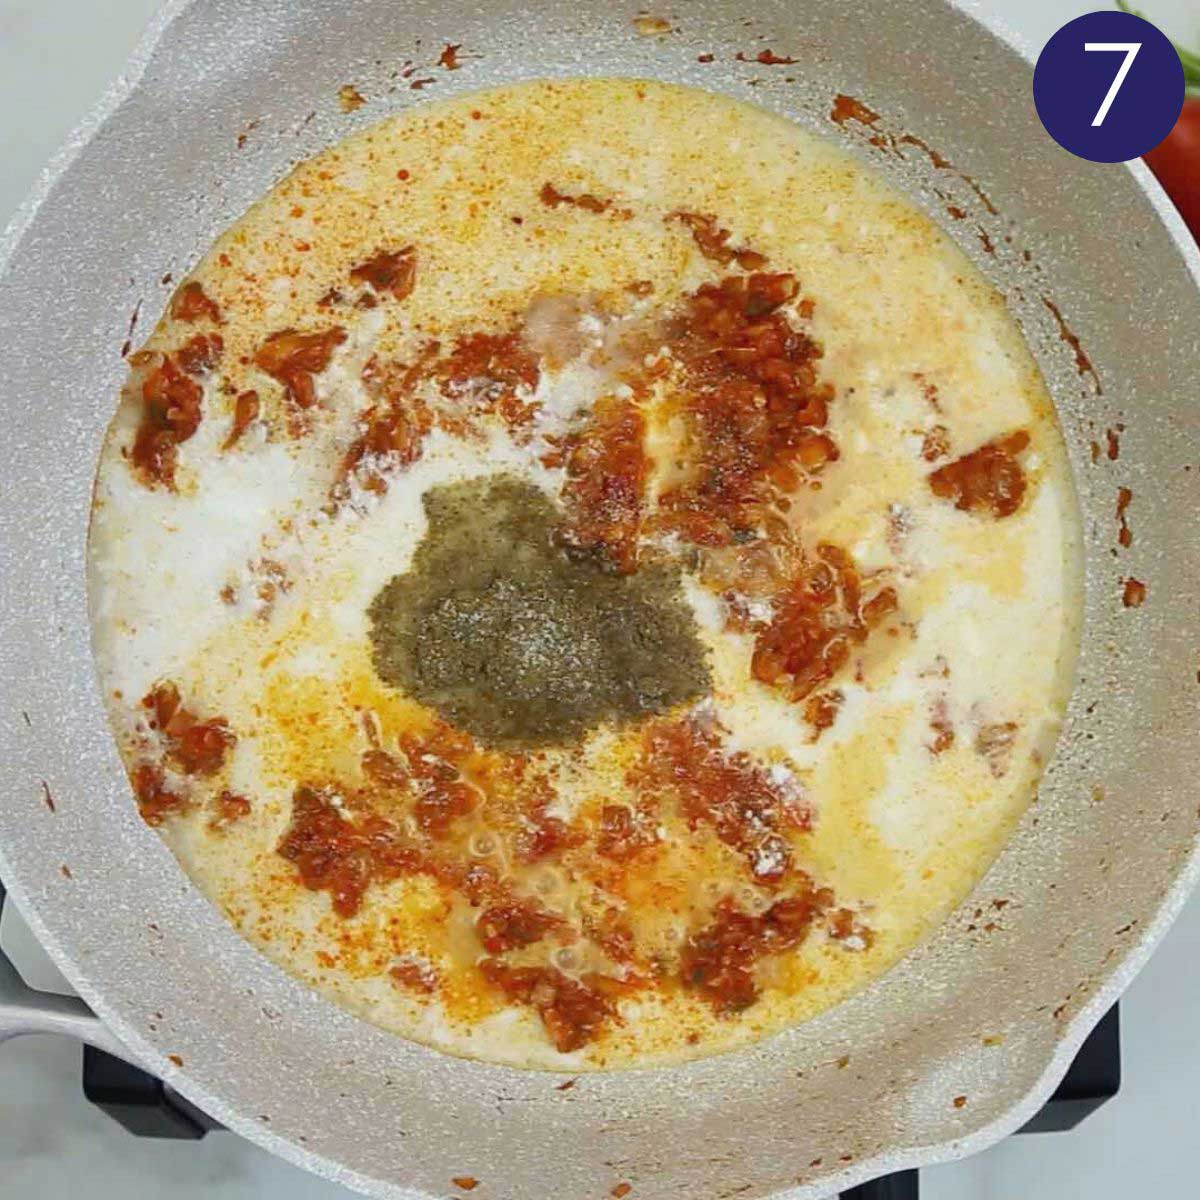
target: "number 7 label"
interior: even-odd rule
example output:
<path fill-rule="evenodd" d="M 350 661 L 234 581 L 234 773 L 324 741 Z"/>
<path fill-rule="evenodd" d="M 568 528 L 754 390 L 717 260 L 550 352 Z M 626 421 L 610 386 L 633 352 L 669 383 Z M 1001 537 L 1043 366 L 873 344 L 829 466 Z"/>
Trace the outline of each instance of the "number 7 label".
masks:
<path fill-rule="evenodd" d="M 1101 127 L 1130 70 L 1133 63 L 1142 47 L 1142 42 L 1088 42 L 1084 44 L 1084 52 L 1124 52 L 1125 57 L 1100 107 L 1091 123 L 1093 127 Z"/>
<path fill-rule="evenodd" d="M 1125 11 L 1095 11 L 1067 22 L 1049 39 L 1038 58 L 1033 79 L 1033 97 L 1040 123 L 1057 144 L 1076 156 L 1095 163 L 1115 163 L 1135 159 L 1158 145 L 1174 127 L 1184 103 L 1184 65 L 1170 40 L 1153 23 Z M 1189 0 L 1194 7 L 1200 0 Z"/>

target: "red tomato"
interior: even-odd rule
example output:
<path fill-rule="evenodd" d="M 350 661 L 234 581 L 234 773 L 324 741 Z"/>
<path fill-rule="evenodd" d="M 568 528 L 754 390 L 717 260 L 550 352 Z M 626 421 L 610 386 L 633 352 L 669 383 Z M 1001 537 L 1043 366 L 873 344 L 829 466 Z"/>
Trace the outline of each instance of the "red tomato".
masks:
<path fill-rule="evenodd" d="M 1168 193 L 1196 239 L 1200 242 L 1200 98 L 1189 98 L 1185 102 L 1180 118 L 1171 133 L 1155 148 L 1144 156 L 1144 160 Z"/>

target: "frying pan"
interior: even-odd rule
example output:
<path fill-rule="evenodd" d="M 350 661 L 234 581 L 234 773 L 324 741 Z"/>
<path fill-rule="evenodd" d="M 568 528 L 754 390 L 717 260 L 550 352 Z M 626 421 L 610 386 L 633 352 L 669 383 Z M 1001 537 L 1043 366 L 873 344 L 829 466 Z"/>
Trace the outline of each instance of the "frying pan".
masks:
<path fill-rule="evenodd" d="M 639 37 L 631 7 L 543 0 L 479 0 L 452 10 L 435 0 L 179 0 L 161 14 L 121 82 L 59 157 L 0 246 L 0 400 L 7 466 L 0 506 L 0 762 L 0 875 L 39 938 L 91 1008 L 38 1009 L 0 962 L 0 1034 L 70 1030 L 145 1066 L 225 1125 L 303 1167 L 378 1197 L 448 1195 L 455 1177 L 477 1178 L 479 1199 L 595 1198 L 628 1181 L 637 1197 L 815 1197 L 880 1173 L 975 1152 L 1016 1128 L 1045 1101 L 1088 1031 L 1133 976 L 1182 904 L 1197 874 L 1197 631 L 1200 408 L 1200 256 L 1146 170 L 1086 164 L 1060 151 L 1040 129 L 1030 98 L 1030 64 L 955 3 L 692 0 L 665 7 L 673 32 Z M 1049 381 L 1069 447 L 1087 542 L 1083 644 L 1075 690 L 1057 753 L 1021 826 L 972 896 L 902 964 L 842 1006 L 744 1051 L 675 1068 L 587 1075 L 567 1090 L 562 1077 L 455 1059 L 380 1031 L 305 989 L 241 940 L 138 817 L 100 706 L 90 656 L 83 558 L 90 491 L 98 450 L 125 369 L 118 350 L 156 322 L 169 291 L 164 274 L 182 275 L 214 237 L 299 158 L 406 105 L 508 80 L 577 74 L 642 76 L 692 84 L 755 101 L 844 143 L 940 221 L 1006 297 Z M 829 121 L 835 94 L 853 95 L 881 115 L 875 126 Z M 1119 486 L 1132 488 L 1132 548 L 1116 544 Z M 395 70 L 408 59 L 436 82 L 414 91 Z M 353 82 L 370 103 L 344 115 L 336 93 Z M 463 45 L 457 72 L 433 66 L 445 41 Z M 1143 605 L 1123 604 L 1127 578 L 1147 585 Z"/>

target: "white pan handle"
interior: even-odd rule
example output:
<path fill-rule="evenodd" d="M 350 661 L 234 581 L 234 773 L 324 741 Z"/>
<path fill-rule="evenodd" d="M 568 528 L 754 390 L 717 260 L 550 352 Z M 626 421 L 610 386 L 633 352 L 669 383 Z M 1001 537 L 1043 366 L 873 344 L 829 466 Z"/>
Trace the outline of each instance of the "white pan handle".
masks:
<path fill-rule="evenodd" d="M 21 1035 L 34 1034 L 56 1034 L 74 1038 L 137 1065 L 128 1051 L 80 998 L 40 992 L 28 987 L 0 948 L 0 1043 Z M 0 880 L 0 909 L 4 904 L 5 888 Z"/>

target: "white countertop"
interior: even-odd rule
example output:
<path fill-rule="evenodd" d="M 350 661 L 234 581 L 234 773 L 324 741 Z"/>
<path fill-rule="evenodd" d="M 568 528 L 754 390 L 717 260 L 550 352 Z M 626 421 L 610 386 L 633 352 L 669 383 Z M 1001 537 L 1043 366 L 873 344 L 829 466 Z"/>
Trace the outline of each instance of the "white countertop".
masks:
<path fill-rule="evenodd" d="M 1187 909 L 1122 1002 L 1123 1082 L 1120 1095 L 1071 1133 L 1017 1136 L 970 1160 L 921 1172 L 924 1200 L 1116 1200 L 1143 1194 L 1180 1197 L 1197 1194 L 1195 1153 L 1200 1107 L 1200 897 Z M 59 1199 L 83 1192 L 92 1200 L 169 1196 L 176 1200 L 336 1200 L 350 1193 L 304 1174 L 229 1134 L 210 1135 L 202 1142 L 164 1142 L 133 1138 L 83 1099 L 78 1045 L 53 1038 L 26 1038 L 0 1047 L 0 1200 Z M 119 70 L 159 0 L 0 0 L 0 224 L 7 221 L 51 153 Z M 981 17 L 1015 31 L 1029 45 L 1039 46 L 1067 19 L 1108 5 L 1101 0 L 975 0 Z M 1175 36 L 1200 47 L 1199 0 L 1141 0 L 1140 8 Z"/>

